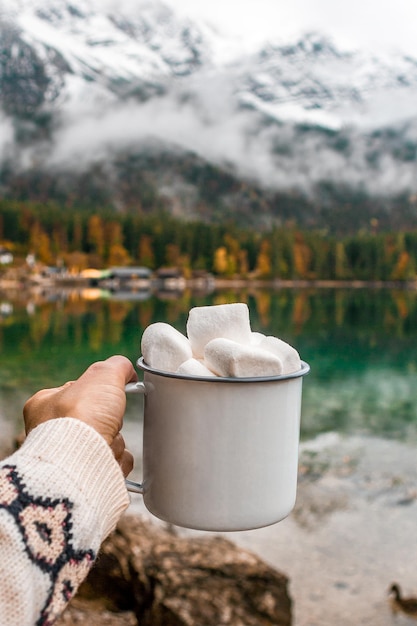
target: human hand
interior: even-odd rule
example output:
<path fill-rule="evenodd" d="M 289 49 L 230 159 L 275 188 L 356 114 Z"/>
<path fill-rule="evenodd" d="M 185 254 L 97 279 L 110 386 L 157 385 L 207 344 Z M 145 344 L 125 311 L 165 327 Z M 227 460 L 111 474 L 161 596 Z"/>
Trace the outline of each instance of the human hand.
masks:
<path fill-rule="evenodd" d="M 94 363 L 75 381 L 69 381 L 60 387 L 42 390 L 33 395 L 26 403 L 23 410 L 26 433 L 45 421 L 62 417 L 73 417 L 88 424 L 101 434 L 112 449 L 116 459 L 119 463 L 125 476 L 133 469 L 133 457 L 125 448 L 125 444 L 121 432 L 126 404 L 125 384 L 137 381 L 137 375 L 131 363 L 127 358 L 118 355 L 111 357 L 104 361 Z"/>

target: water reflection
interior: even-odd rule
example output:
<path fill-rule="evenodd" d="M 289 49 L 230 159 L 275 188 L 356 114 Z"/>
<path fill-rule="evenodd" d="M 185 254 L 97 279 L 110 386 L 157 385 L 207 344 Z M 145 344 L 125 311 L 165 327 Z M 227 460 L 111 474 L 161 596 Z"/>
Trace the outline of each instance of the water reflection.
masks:
<path fill-rule="evenodd" d="M 79 375 L 92 361 L 120 352 L 135 362 L 140 352 L 140 338 L 146 326 L 155 321 L 166 321 L 184 333 L 189 309 L 194 306 L 242 301 L 249 305 L 253 330 L 278 336 L 293 344 L 312 369 L 304 384 L 302 433 L 305 438 L 327 430 L 346 432 L 369 432 L 399 437 L 415 438 L 417 420 L 417 292 L 408 291 L 352 289 L 253 290 L 225 290 L 208 294 L 197 294 L 187 291 L 168 297 L 164 294 L 114 294 L 97 290 L 39 293 L 28 296 L 22 293 L 0 296 L 0 416 L 13 421 L 20 414 L 22 400 L 41 387 L 58 385 Z"/>

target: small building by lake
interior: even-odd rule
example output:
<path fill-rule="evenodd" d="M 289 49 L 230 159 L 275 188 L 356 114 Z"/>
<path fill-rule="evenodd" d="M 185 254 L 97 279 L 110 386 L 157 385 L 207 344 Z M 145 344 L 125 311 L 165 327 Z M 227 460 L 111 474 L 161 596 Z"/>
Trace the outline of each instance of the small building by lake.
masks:
<path fill-rule="evenodd" d="M 103 273 L 102 278 L 98 279 L 97 281 L 100 286 L 105 286 L 111 289 L 117 290 L 122 289 L 149 289 L 151 285 L 152 275 L 152 270 L 146 267 L 122 266 L 118 267 L 111 267 Z"/>
<path fill-rule="evenodd" d="M 157 290 L 162 291 L 171 291 L 175 292 L 184 290 L 186 286 L 186 281 L 184 277 L 181 269 L 176 267 L 165 267 L 157 269 L 155 273 Z"/>

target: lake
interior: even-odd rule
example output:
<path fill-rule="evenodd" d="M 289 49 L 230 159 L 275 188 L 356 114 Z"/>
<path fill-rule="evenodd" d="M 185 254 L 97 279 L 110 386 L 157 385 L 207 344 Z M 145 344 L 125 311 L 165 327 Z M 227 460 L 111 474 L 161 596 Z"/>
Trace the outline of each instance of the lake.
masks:
<path fill-rule="evenodd" d="M 248 303 L 253 330 L 280 337 L 295 346 L 311 367 L 310 375 L 304 377 L 299 482 L 295 510 L 281 523 L 253 531 L 231 533 L 227 536 L 288 575 L 290 593 L 294 603 L 294 626 L 391 626 L 392 620 L 386 591 L 394 580 L 408 593 L 417 590 L 417 545 L 415 541 L 417 510 L 417 291 L 381 289 L 304 289 L 218 291 L 213 293 L 117 294 L 99 291 L 0 294 L 0 439 L 22 431 L 21 409 L 26 398 L 39 388 L 58 385 L 77 376 L 92 362 L 120 352 L 135 362 L 139 355 L 142 331 L 154 321 L 166 321 L 184 333 L 190 307 L 239 301 Z M 141 476 L 141 451 L 140 396 L 130 396 L 123 432 L 138 463 L 131 477 L 139 481 Z M 133 496 L 130 511 L 146 515 L 141 496 Z"/>
<path fill-rule="evenodd" d="M 280 337 L 297 348 L 302 358 L 311 365 L 311 373 L 304 379 L 302 421 L 302 439 L 310 438 L 327 431 L 375 434 L 403 439 L 417 439 L 417 293 L 405 290 L 371 289 L 302 289 L 221 291 L 209 294 L 195 294 L 189 291 L 156 295 L 145 292 L 137 294 L 114 294 L 92 290 L 60 292 L 0 294 L 0 415 L 10 423 L 20 424 L 21 406 L 25 399 L 39 388 L 59 385 L 78 376 L 92 362 L 117 353 L 123 354 L 135 362 L 140 354 L 140 339 L 146 326 L 156 321 L 165 321 L 184 333 L 189 309 L 194 306 L 241 301 L 249 305 L 252 330 Z M 135 413 L 129 401 L 127 420 L 134 419 Z"/>

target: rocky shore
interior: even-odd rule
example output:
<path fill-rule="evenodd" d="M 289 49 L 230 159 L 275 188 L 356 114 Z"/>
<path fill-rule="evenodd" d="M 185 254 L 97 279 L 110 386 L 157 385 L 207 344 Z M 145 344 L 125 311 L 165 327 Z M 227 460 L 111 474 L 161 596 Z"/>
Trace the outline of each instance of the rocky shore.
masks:
<path fill-rule="evenodd" d="M 291 626 L 291 602 L 287 589 L 288 579 L 249 551 L 238 547 L 224 537 L 179 537 L 173 529 L 162 527 L 138 516 L 124 516 L 114 533 L 105 541 L 93 570 L 56 626 L 73 626 L 87 623 L 91 626 L 106 624 L 132 626 L 219 626 Z"/>

